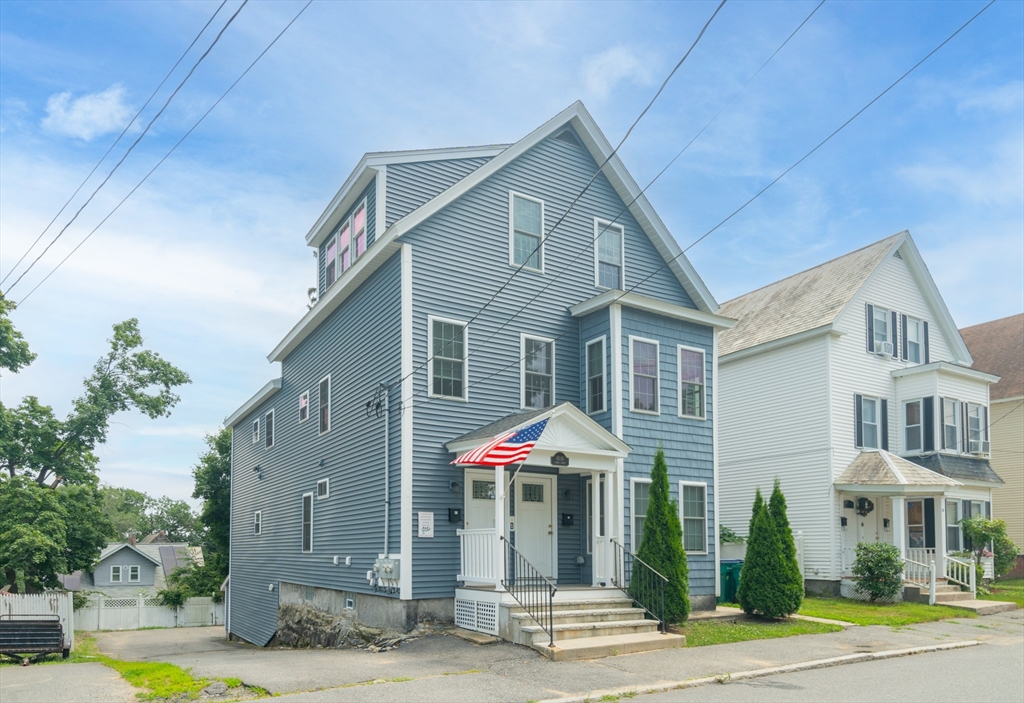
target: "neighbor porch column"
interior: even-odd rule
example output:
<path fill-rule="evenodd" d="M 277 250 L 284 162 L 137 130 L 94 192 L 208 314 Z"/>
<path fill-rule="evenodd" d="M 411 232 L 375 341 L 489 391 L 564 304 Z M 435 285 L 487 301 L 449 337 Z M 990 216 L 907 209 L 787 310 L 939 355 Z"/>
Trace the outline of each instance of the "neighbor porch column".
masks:
<path fill-rule="evenodd" d="M 893 544 L 899 551 L 902 558 L 906 558 L 906 500 L 904 496 L 895 496 L 892 498 L 893 508 Z"/>
<path fill-rule="evenodd" d="M 934 517 L 937 524 L 934 526 L 936 531 L 936 550 L 935 565 L 938 578 L 946 578 L 945 564 L 947 549 L 946 518 L 946 502 L 945 495 L 941 494 L 934 499 L 939 502 L 939 509 L 934 511 Z"/>
<path fill-rule="evenodd" d="M 494 478 L 495 484 L 495 538 L 496 542 L 495 561 L 495 582 L 496 590 L 500 591 L 505 590 L 501 583 L 505 572 L 505 546 L 502 539 L 505 532 L 504 510 L 505 500 L 504 474 L 505 466 L 495 466 L 495 474 Z"/>
<path fill-rule="evenodd" d="M 591 523 L 592 550 L 591 559 L 592 585 L 596 586 L 603 572 L 602 557 L 600 553 L 602 543 L 600 539 L 599 526 L 599 497 L 600 473 L 591 471 L 591 504 L 589 508 Z"/>

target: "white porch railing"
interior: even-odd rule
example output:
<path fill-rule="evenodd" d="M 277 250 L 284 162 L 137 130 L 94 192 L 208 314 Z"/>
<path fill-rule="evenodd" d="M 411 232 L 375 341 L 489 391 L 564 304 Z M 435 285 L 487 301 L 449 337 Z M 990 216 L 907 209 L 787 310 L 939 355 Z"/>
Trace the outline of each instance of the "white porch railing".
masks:
<path fill-rule="evenodd" d="M 497 573 L 497 560 L 498 540 L 496 530 L 492 529 L 463 529 L 457 530 L 461 545 L 461 570 L 457 580 L 469 583 L 478 583 L 499 586 L 501 575 Z"/>
<path fill-rule="evenodd" d="M 969 561 L 964 561 L 947 556 L 945 560 L 945 576 L 949 581 L 970 589 L 971 594 L 976 595 L 976 571 L 973 563 Z"/>
<path fill-rule="evenodd" d="M 924 564 L 929 564 L 933 561 L 937 561 L 937 551 L 933 548 L 906 548 L 905 551 L 907 559 Z"/>
<path fill-rule="evenodd" d="M 910 583 L 921 588 L 928 588 L 929 592 L 929 604 L 934 606 L 936 593 L 936 570 L 933 560 L 926 564 L 909 559 L 904 559 L 904 574 L 903 578 L 904 582 Z"/>

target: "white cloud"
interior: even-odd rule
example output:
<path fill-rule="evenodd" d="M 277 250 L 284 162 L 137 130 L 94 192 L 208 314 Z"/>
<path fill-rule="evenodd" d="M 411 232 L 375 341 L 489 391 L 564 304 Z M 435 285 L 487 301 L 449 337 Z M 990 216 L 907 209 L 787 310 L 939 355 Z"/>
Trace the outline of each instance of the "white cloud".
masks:
<path fill-rule="evenodd" d="M 619 45 L 585 59 L 582 68 L 584 90 L 587 96 L 596 100 L 605 100 L 620 83 L 627 82 L 644 85 L 651 81 L 651 70 L 645 62 L 635 55 L 632 49 Z"/>
<path fill-rule="evenodd" d="M 131 114 L 131 108 L 124 103 L 125 91 L 121 85 L 116 84 L 105 90 L 97 93 L 88 94 L 73 99 L 70 91 L 54 94 L 48 99 L 46 108 L 47 116 L 40 122 L 43 129 L 56 133 L 89 141 L 98 136 L 122 129 Z"/>
<path fill-rule="evenodd" d="M 972 204 L 1015 207 L 1019 204 L 1021 195 L 1024 190 L 1024 162 L 1022 156 L 1020 137 L 1015 136 L 994 143 L 978 163 L 969 163 L 966 158 L 936 157 L 927 161 L 902 168 L 897 171 L 899 175 L 923 191 L 952 197 Z"/>
<path fill-rule="evenodd" d="M 957 112 L 980 111 L 1004 112 L 1011 111 L 1019 111 L 1024 98 L 1024 82 L 1015 80 L 1002 85 L 963 93 L 957 96 Z"/>

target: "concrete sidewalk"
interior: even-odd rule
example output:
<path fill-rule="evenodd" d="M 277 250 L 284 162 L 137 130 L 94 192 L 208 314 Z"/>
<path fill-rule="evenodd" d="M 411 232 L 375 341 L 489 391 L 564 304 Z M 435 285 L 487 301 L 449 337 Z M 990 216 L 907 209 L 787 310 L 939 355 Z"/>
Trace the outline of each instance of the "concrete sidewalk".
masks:
<path fill-rule="evenodd" d="M 528 649 L 503 642 L 480 647 L 451 636 L 433 636 L 403 644 L 399 649 L 377 654 L 348 650 L 288 650 L 262 649 L 224 641 L 221 628 L 196 628 L 101 634 L 97 637 L 102 652 L 125 658 L 165 661 L 191 668 L 195 676 L 237 677 L 277 694 L 290 693 L 283 700 L 308 702 L 323 701 L 524 701 L 586 695 L 590 693 L 759 669 L 847 655 L 976 640 L 991 644 L 1019 641 L 1024 637 L 1024 610 L 987 617 L 949 620 L 900 628 L 880 627 L 851 627 L 841 632 L 625 655 L 583 662 L 550 662 Z"/>

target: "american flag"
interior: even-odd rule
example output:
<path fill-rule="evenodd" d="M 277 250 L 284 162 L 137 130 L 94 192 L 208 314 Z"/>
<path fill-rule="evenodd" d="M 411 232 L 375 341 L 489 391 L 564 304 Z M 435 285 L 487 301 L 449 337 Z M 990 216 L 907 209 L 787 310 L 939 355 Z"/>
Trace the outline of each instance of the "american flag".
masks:
<path fill-rule="evenodd" d="M 512 430 L 477 448 L 465 453 L 457 458 L 452 464 L 467 465 L 502 466 L 524 462 L 532 449 L 539 439 L 548 421 L 546 419 L 518 430 Z"/>

